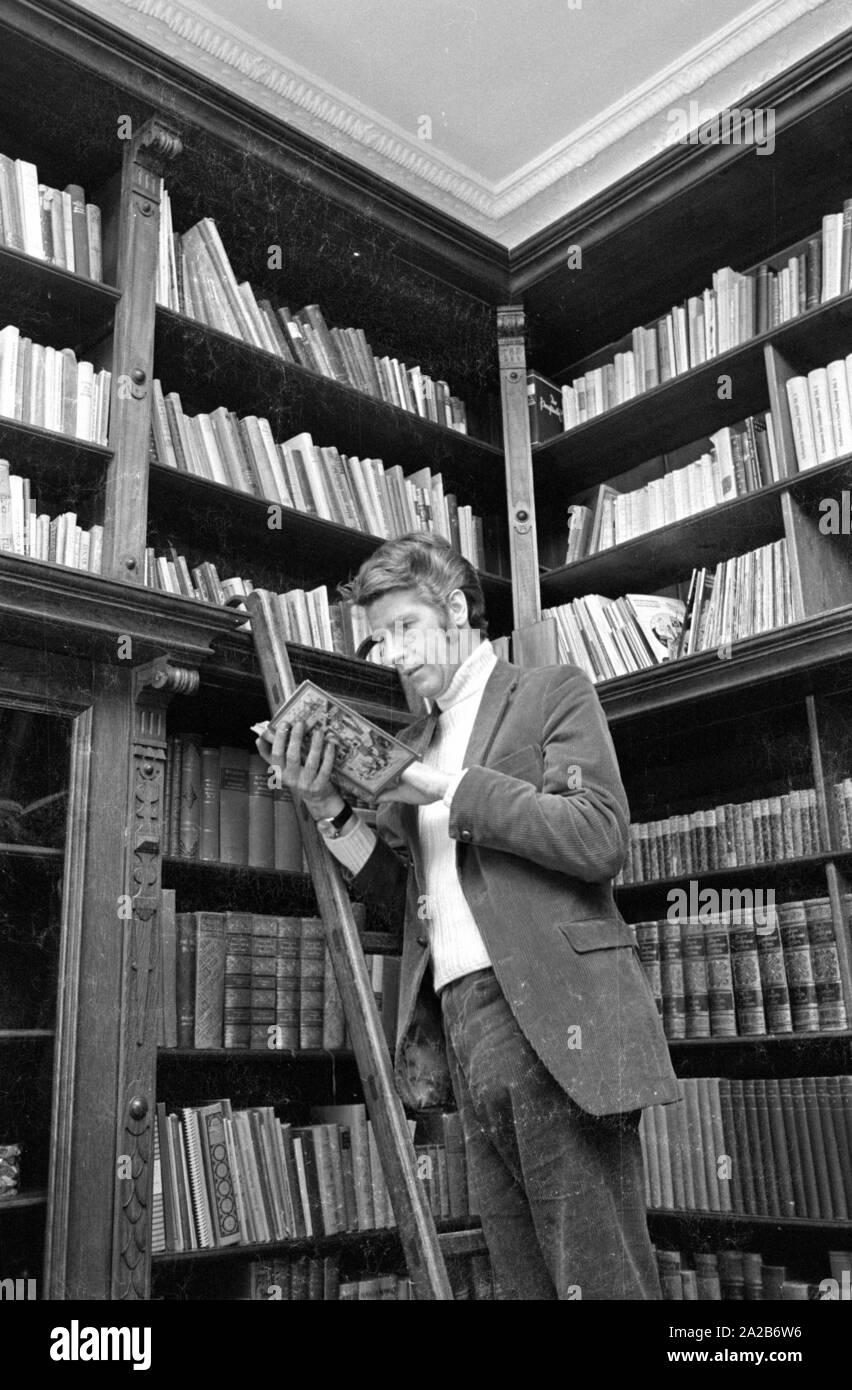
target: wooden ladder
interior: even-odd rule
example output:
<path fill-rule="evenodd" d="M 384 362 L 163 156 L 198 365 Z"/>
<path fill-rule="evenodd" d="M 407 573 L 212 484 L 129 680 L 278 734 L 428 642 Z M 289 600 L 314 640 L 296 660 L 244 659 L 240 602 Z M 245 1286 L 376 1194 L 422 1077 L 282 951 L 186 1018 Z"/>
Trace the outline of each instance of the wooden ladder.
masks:
<path fill-rule="evenodd" d="M 438 1234 L 424 1185 L 418 1178 L 416 1156 L 401 1100 L 395 1088 L 390 1054 L 365 965 L 364 953 L 339 865 L 327 850 L 311 816 L 296 793 L 294 799 L 301 836 L 320 911 L 379 1154 L 390 1193 L 409 1275 L 418 1300 L 453 1300 L 443 1253 L 460 1255 L 484 1248 L 478 1231 Z M 291 695 L 296 685 L 280 622 L 273 603 L 274 595 L 264 590 L 255 590 L 245 599 L 271 713 Z"/>

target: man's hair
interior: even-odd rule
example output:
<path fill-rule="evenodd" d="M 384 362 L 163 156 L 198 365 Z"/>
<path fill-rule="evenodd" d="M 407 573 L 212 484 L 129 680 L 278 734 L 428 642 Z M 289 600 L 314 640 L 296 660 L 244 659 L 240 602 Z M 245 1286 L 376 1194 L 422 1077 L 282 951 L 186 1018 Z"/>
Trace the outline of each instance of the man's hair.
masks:
<path fill-rule="evenodd" d="M 469 625 L 486 634 L 485 602 L 478 575 L 474 567 L 443 538 L 430 532 L 412 532 L 385 542 L 361 566 L 353 581 L 340 587 L 341 595 L 360 606 L 366 606 L 391 592 L 412 589 L 422 599 L 445 610 L 452 591 L 461 590 L 467 599 Z"/>

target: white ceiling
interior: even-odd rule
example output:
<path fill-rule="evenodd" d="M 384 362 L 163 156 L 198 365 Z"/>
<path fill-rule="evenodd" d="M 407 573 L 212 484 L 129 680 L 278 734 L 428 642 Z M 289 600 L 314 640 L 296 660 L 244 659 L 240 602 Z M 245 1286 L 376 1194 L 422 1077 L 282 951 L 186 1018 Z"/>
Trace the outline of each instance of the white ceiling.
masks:
<path fill-rule="evenodd" d="M 482 179 L 497 182 L 512 174 L 750 7 L 750 0 L 588 0 L 576 11 L 564 0 L 281 0 L 281 10 L 239 0 L 205 0 L 205 9 L 357 101 L 417 138 L 418 121 L 430 116 L 434 146 Z"/>
<path fill-rule="evenodd" d="M 76 0 L 82 5 L 350 157 L 510 247 L 658 153 L 671 140 L 671 110 L 695 98 L 706 112 L 730 106 L 851 24 L 850 0 L 583 0 L 204 0 Z"/>

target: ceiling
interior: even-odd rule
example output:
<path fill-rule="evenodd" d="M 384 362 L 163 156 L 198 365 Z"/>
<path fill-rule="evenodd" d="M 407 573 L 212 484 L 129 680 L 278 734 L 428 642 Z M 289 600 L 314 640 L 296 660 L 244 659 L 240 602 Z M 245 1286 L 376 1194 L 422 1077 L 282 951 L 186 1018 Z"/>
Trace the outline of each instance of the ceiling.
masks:
<path fill-rule="evenodd" d="M 673 134 L 673 112 L 695 100 L 705 115 L 734 104 L 850 25 L 849 0 L 499 0 L 204 0 L 77 0 L 80 6 L 132 32 L 144 41 L 511 248 L 665 148 Z"/>

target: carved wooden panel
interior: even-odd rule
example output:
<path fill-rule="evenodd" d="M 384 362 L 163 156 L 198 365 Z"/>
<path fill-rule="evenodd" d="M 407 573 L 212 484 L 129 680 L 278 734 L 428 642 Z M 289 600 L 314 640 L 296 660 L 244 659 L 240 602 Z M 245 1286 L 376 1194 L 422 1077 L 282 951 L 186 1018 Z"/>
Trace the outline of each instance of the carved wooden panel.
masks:
<path fill-rule="evenodd" d="M 159 915 L 166 744 L 166 709 L 173 692 L 193 693 L 198 685 L 198 672 L 173 665 L 163 657 L 136 672 L 125 909 L 121 970 L 121 1015 L 115 1181 L 112 1296 L 121 1299 L 147 1298 L 150 1279 L 150 1207 L 152 1183 L 153 1137 L 161 937 Z"/>

